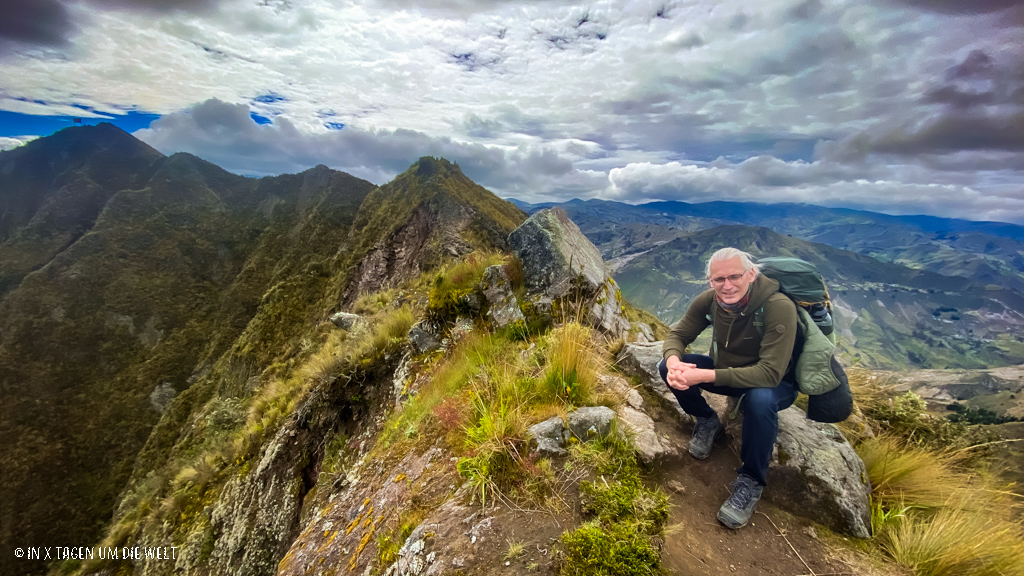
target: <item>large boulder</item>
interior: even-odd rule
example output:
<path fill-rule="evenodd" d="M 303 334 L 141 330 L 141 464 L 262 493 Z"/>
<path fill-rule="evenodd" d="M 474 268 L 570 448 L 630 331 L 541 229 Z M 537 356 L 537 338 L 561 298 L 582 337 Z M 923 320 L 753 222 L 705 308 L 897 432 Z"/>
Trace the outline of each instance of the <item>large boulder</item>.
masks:
<path fill-rule="evenodd" d="M 523 264 L 526 288 L 531 293 L 543 293 L 554 299 L 568 295 L 576 285 L 591 295 L 601 287 L 607 277 L 600 252 L 582 233 L 578 227 L 561 208 L 552 208 L 537 212 L 511 233 L 507 241 Z"/>
<path fill-rule="evenodd" d="M 765 492 L 765 498 L 838 531 L 858 537 L 870 537 L 869 487 L 864 465 L 851 446 L 835 426 L 809 421 L 800 409 L 792 407 L 779 413 L 779 432 L 769 474 L 770 483 Z M 683 414 L 673 394 L 661 379 L 657 367 L 661 359 L 662 342 L 647 343 L 627 343 L 617 357 L 616 363 L 624 373 L 638 376 L 663 404 Z M 706 399 L 725 421 L 735 404 L 726 397 L 714 394 L 705 394 Z M 727 424 L 727 430 L 741 429 L 741 418 Z M 731 433 L 732 439 L 739 454 L 740 433 Z"/>
<path fill-rule="evenodd" d="M 592 407 L 581 407 L 567 415 L 569 429 L 576 438 L 583 441 L 604 437 L 610 432 L 612 423 L 615 418 L 615 412 L 606 406 L 594 406 Z"/>
<path fill-rule="evenodd" d="M 623 305 L 617 284 L 607 274 L 600 253 L 562 209 L 553 208 L 537 212 L 510 234 L 508 242 L 523 264 L 525 284 L 528 293 L 538 304 L 564 300 L 562 305 L 574 307 L 569 313 L 579 312 L 591 325 L 614 337 L 623 335 L 629 331 L 629 323 L 622 315 Z"/>
<path fill-rule="evenodd" d="M 421 321 L 412 326 L 408 334 L 409 340 L 418 354 L 423 354 L 439 349 L 441 344 L 437 336 L 428 324 Z"/>
<path fill-rule="evenodd" d="M 357 314 L 342 312 L 337 312 L 329 317 L 329 320 L 336 326 L 347 331 L 351 331 L 357 323 L 362 322 L 362 317 Z"/>
<path fill-rule="evenodd" d="M 667 455 L 675 455 L 676 451 L 665 445 L 658 436 L 653 419 L 644 411 L 625 405 L 616 412 L 619 420 L 623 425 L 624 429 L 630 436 L 641 460 L 649 465 Z"/>
<path fill-rule="evenodd" d="M 582 407 L 567 414 L 566 422 L 557 416 L 532 426 L 528 430 L 529 436 L 537 445 L 536 451 L 541 455 L 552 456 L 561 456 L 567 454 L 564 445 L 573 437 L 583 442 L 603 437 L 610 433 L 616 414 L 613 410 L 604 406 Z"/>
<path fill-rule="evenodd" d="M 871 537 L 870 487 L 864 463 L 835 425 L 817 423 L 806 418 L 804 412 L 794 406 L 779 412 L 779 433 L 769 475 L 769 485 L 765 492 L 766 499 L 795 512 L 808 517 L 837 531 L 861 538 Z"/>

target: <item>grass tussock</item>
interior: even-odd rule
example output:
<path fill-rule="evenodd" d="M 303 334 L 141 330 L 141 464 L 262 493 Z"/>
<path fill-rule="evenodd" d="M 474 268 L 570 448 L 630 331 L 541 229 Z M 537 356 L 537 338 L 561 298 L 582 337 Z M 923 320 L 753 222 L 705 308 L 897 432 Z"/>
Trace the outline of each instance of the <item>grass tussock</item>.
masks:
<path fill-rule="evenodd" d="M 964 480 L 963 474 L 956 471 L 956 460 L 947 454 L 938 454 L 914 444 L 909 444 L 893 436 L 881 436 L 863 441 L 856 449 L 865 464 L 872 485 L 874 501 L 888 507 L 898 506 L 909 502 L 918 507 L 934 509 L 944 506 L 950 499 L 958 483 Z"/>
<path fill-rule="evenodd" d="M 1023 497 L 1001 485 L 992 471 L 986 448 L 994 441 L 993 435 L 981 429 L 929 415 L 924 401 L 912 393 L 896 394 L 889 388 L 872 384 L 864 372 L 851 370 L 851 387 L 866 419 L 861 429 L 875 434 L 852 435 L 860 440 L 855 448 L 864 462 L 872 485 L 872 524 L 876 543 L 885 554 L 917 576 L 987 576 L 1024 575 L 1024 537 L 1019 520 Z"/>
<path fill-rule="evenodd" d="M 913 570 L 917 576 L 1003 576 L 1024 574 L 1024 543 L 1021 539 L 1020 526 L 1010 522 L 995 520 L 988 512 L 971 511 L 949 506 L 931 515 L 905 514 L 881 535 L 882 546 L 890 556 L 900 564 Z"/>
<path fill-rule="evenodd" d="M 386 289 L 375 292 L 361 294 L 352 305 L 352 312 L 356 314 L 365 315 L 372 315 L 387 309 L 392 302 L 396 299 L 396 290 L 392 289 Z"/>
<path fill-rule="evenodd" d="M 391 451 L 406 449 L 410 444 L 424 444 L 444 435 L 452 449 L 463 454 L 456 467 L 473 488 L 474 498 L 485 505 L 500 496 L 543 503 L 551 495 L 556 473 L 548 460 L 529 457 L 528 427 L 554 415 L 563 415 L 574 407 L 603 399 L 598 391 L 598 372 L 604 363 L 588 328 L 570 323 L 551 331 L 548 335 L 533 342 L 516 337 L 505 331 L 489 333 L 476 329 L 459 342 L 450 354 L 428 370 L 427 384 L 415 392 L 410 401 L 391 416 L 378 442 L 378 450 Z"/>
<path fill-rule="evenodd" d="M 541 390 L 546 400 L 550 402 L 561 400 L 572 406 L 582 406 L 594 401 L 597 395 L 598 374 L 605 363 L 598 353 L 589 328 L 577 323 L 568 323 L 551 331 L 547 338 L 546 349 L 546 367 L 543 378 Z"/>

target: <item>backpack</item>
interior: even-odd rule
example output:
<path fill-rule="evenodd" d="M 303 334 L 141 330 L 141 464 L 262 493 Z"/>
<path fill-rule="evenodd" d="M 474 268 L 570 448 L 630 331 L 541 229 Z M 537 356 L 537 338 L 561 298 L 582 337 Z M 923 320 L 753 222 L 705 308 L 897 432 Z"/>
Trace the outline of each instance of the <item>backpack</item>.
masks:
<path fill-rule="evenodd" d="M 795 379 L 800 391 L 810 396 L 808 417 L 820 422 L 838 422 L 846 419 L 852 411 L 852 396 L 844 370 L 835 358 L 836 339 L 831 314 L 832 307 L 825 281 L 814 265 L 798 258 L 773 257 L 759 259 L 762 274 L 777 281 L 781 291 L 796 304 L 798 315 L 798 327 L 797 344 L 794 349 L 795 361 Z M 763 318 L 764 311 L 763 307 L 754 312 L 754 325 L 761 336 L 764 332 Z"/>

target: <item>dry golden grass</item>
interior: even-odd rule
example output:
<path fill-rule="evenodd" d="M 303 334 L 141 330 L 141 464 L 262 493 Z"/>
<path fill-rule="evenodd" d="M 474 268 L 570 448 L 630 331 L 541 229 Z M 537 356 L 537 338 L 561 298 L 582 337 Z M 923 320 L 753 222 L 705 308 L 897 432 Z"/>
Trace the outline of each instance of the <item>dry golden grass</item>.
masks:
<path fill-rule="evenodd" d="M 949 455 L 937 454 L 889 436 L 881 436 L 868 439 L 858 445 L 857 451 L 864 462 L 872 484 L 873 498 L 884 506 L 894 506 L 903 503 L 912 503 L 917 507 L 936 508 L 944 506 L 952 496 L 958 483 L 964 480 L 964 475 L 955 471 L 953 458 Z"/>
<path fill-rule="evenodd" d="M 590 329 L 574 321 L 553 330 L 547 337 L 546 364 L 541 391 L 544 401 L 552 403 L 559 399 L 573 406 L 582 406 L 592 402 L 597 395 L 598 377 L 602 370 L 607 368 L 606 363 L 601 357 L 593 340 Z"/>
<path fill-rule="evenodd" d="M 963 451 L 936 451 L 886 435 L 863 441 L 857 449 L 866 466 L 871 480 L 874 505 L 873 523 L 878 543 L 891 558 L 918 576 L 987 576 L 1024 575 L 1024 540 L 1019 522 L 1014 520 L 1014 508 L 1022 499 L 999 485 L 993 478 L 962 467 Z"/>
<path fill-rule="evenodd" d="M 395 299 L 395 289 L 385 289 L 377 292 L 361 294 L 353 304 L 352 309 L 353 313 L 362 315 L 373 314 L 377 313 L 387 308 L 390 303 Z"/>
<path fill-rule="evenodd" d="M 914 571 L 917 576 L 1004 576 L 1024 574 L 1024 542 L 1021 538 L 1019 525 L 1001 518 L 993 517 L 990 512 L 970 511 L 955 507 L 948 507 L 931 514 L 909 514 L 900 519 L 892 528 L 881 535 L 882 546 L 893 559 Z"/>

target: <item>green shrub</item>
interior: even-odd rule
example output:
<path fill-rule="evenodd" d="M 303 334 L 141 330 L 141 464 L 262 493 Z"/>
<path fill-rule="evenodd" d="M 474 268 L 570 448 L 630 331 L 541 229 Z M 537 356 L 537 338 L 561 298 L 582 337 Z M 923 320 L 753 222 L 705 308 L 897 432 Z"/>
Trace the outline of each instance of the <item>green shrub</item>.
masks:
<path fill-rule="evenodd" d="M 668 518 L 668 502 L 667 495 L 660 491 L 653 491 L 646 489 L 635 475 L 625 475 L 621 479 L 608 482 L 603 476 L 598 480 L 591 482 L 585 481 L 580 484 L 581 499 L 583 511 L 606 523 L 625 522 L 634 523 L 637 530 L 649 535 L 654 535 L 660 532 Z"/>
<path fill-rule="evenodd" d="M 596 521 L 591 521 L 574 530 L 564 533 L 560 538 L 564 556 L 561 561 L 560 574 L 567 576 L 652 576 L 659 573 L 660 565 L 660 554 L 643 532 L 625 522 L 606 526 Z"/>
<path fill-rule="evenodd" d="M 442 269 L 436 276 L 429 295 L 426 313 L 428 318 L 436 322 L 453 322 L 457 317 L 471 315 L 475 310 L 471 296 L 477 292 L 485 270 L 488 266 L 502 264 L 503 256 L 495 252 L 474 252 L 453 265 Z"/>
<path fill-rule="evenodd" d="M 899 396 L 891 397 L 876 395 L 861 404 L 864 415 L 874 421 L 875 426 L 883 431 L 906 439 L 928 449 L 939 451 L 951 449 L 966 449 L 972 446 L 982 446 L 980 450 L 973 450 L 970 455 L 976 459 L 983 459 L 990 453 L 982 445 L 1002 439 L 997 434 L 978 427 L 971 427 L 965 422 L 952 422 L 944 418 L 935 417 L 927 412 L 927 404 L 922 398 L 913 392 L 907 392 Z"/>
<path fill-rule="evenodd" d="M 594 471 L 598 476 L 595 480 L 580 482 L 582 510 L 593 519 L 576 529 L 561 535 L 561 574 L 580 575 L 659 574 L 660 552 L 652 545 L 650 537 L 660 533 L 668 519 L 668 499 L 664 492 L 647 490 L 641 482 L 640 469 L 630 443 L 614 431 L 606 437 L 570 446 L 569 467 L 584 467 Z"/>

